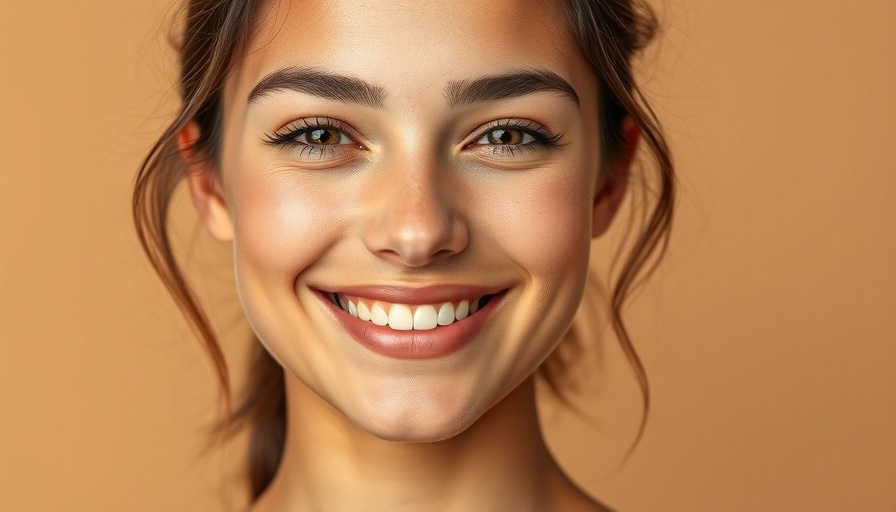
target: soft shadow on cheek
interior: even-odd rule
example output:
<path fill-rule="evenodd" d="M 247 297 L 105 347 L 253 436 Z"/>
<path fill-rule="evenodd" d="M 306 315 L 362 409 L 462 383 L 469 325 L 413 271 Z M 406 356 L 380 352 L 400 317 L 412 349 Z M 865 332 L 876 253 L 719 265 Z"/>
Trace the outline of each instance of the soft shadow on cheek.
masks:
<path fill-rule="evenodd" d="M 243 183 L 237 200 L 236 237 L 237 244 L 236 255 L 247 270 L 275 283 L 280 281 L 289 286 L 298 274 L 313 264 L 335 239 L 338 198 L 333 196 L 332 188 L 306 185 L 288 178 L 285 172 L 283 177 L 276 175 L 264 177 L 253 183 Z"/>
<path fill-rule="evenodd" d="M 591 202 L 586 188 L 573 183 L 561 183 L 544 181 L 518 188 L 517 192 L 494 206 L 499 209 L 493 212 L 492 217 L 507 219 L 499 225 L 493 225 L 505 250 L 516 258 L 530 272 L 542 277 L 553 278 L 587 262 L 590 249 Z"/>

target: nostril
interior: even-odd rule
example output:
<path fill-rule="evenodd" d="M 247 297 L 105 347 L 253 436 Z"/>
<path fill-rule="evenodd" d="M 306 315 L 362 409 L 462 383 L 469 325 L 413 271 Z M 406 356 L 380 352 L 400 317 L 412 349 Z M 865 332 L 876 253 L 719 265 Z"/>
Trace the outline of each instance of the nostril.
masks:
<path fill-rule="evenodd" d="M 433 259 L 438 259 L 442 257 L 446 257 L 451 255 L 452 254 L 456 252 L 450 249 L 440 249 L 433 254 Z"/>

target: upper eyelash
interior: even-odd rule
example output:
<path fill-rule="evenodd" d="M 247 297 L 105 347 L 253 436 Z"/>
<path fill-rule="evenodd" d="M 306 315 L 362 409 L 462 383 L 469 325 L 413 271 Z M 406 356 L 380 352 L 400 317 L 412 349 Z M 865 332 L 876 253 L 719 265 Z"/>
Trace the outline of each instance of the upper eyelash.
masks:
<path fill-rule="evenodd" d="M 491 145 L 492 154 L 508 152 L 512 158 L 516 150 L 525 150 L 532 151 L 542 148 L 554 148 L 558 146 L 557 142 L 562 137 L 562 133 L 550 135 L 544 126 L 528 120 L 524 121 L 513 119 L 503 119 L 494 121 L 479 131 L 474 141 L 466 146 L 472 146 L 490 131 L 501 128 L 510 128 L 517 129 L 531 136 L 536 140 L 525 144 L 509 145 Z M 292 122 L 276 132 L 269 134 L 265 133 L 265 142 L 272 145 L 283 146 L 302 146 L 302 154 L 307 151 L 311 154 L 316 152 L 322 158 L 326 151 L 332 152 L 337 150 L 333 147 L 313 145 L 298 142 L 294 139 L 308 130 L 321 128 L 338 130 L 351 139 L 346 124 L 336 119 L 315 117 L 313 122 L 308 118 L 300 119 Z"/>
<path fill-rule="evenodd" d="M 528 120 L 524 121 L 512 119 L 503 119 L 494 121 L 478 132 L 474 142 L 471 142 L 468 146 L 476 145 L 475 142 L 491 131 L 502 128 L 511 128 L 518 129 L 532 136 L 536 141 L 525 144 L 513 145 L 493 145 L 493 151 L 500 150 L 509 150 L 512 156 L 514 148 L 519 149 L 524 148 L 528 150 L 536 150 L 536 146 L 552 148 L 558 146 L 557 142 L 562 138 L 562 132 L 551 136 L 544 126 Z M 537 128 L 532 127 L 537 124 Z"/>
<path fill-rule="evenodd" d="M 274 145 L 287 145 L 291 144 L 307 146 L 303 143 L 296 142 L 294 139 L 303 133 L 312 129 L 317 129 L 321 128 L 338 130 L 350 138 L 346 124 L 335 119 L 315 117 L 313 123 L 307 118 L 299 119 L 288 124 L 279 130 L 271 134 L 265 133 L 265 142 Z M 333 148 L 316 147 L 316 149 L 328 149 L 332 150 Z"/>

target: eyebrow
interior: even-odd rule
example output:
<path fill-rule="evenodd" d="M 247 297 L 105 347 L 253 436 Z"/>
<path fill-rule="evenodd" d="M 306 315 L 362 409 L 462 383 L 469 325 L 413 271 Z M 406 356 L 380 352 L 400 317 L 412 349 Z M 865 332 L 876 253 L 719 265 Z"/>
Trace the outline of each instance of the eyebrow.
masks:
<path fill-rule="evenodd" d="M 279 90 L 290 90 L 339 101 L 355 103 L 376 108 L 382 108 L 387 95 L 385 89 L 357 78 L 323 71 L 315 68 L 289 67 L 269 73 L 252 89 L 247 98 L 248 105 L 266 95 Z M 571 84 L 555 73 L 544 69 L 535 69 L 449 82 L 444 91 L 444 96 L 450 108 L 540 92 L 552 92 L 561 94 L 580 106 L 580 99 Z"/>
<path fill-rule="evenodd" d="M 564 79 L 555 73 L 544 69 L 527 70 L 492 76 L 487 76 L 471 80 L 454 81 L 448 84 L 445 91 L 445 96 L 449 106 L 454 107 L 524 95 L 536 92 L 555 92 L 567 97 L 580 107 L 580 100 L 574 88 Z"/>
<path fill-rule="evenodd" d="M 261 97 L 278 90 L 290 90 L 344 102 L 349 102 L 379 108 L 383 106 L 386 95 L 385 89 L 368 83 L 357 78 L 326 72 L 313 68 L 291 67 L 275 71 L 265 76 L 250 92 L 247 99 L 248 105 Z"/>

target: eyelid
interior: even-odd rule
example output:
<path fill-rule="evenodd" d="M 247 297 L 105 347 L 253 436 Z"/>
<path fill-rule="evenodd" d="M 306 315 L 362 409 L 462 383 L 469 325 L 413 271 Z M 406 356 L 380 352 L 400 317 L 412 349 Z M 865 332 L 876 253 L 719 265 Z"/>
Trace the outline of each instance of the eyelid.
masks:
<path fill-rule="evenodd" d="M 562 133 L 554 134 L 545 126 L 537 122 L 528 119 L 514 118 L 504 118 L 492 121 L 482 126 L 473 132 L 475 135 L 471 138 L 469 142 L 463 144 L 464 149 L 474 146 L 487 146 L 485 145 L 476 143 L 491 131 L 500 128 L 511 128 L 519 130 L 534 137 L 536 141 L 519 145 L 538 144 L 553 145 L 562 137 Z"/>
<path fill-rule="evenodd" d="M 365 149 L 367 147 L 358 139 L 367 139 L 364 135 L 347 123 L 339 119 L 325 116 L 312 116 L 294 120 L 284 125 L 272 133 L 264 133 L 264 141 L 269 144 L 278 145 L 287 143 L 300 133 L 310 131 L 317 128 L 328 128 L 338 130 L 355 144 Z M 301 144 L 303 143 L 292 142 L 296 144 Z"/>

